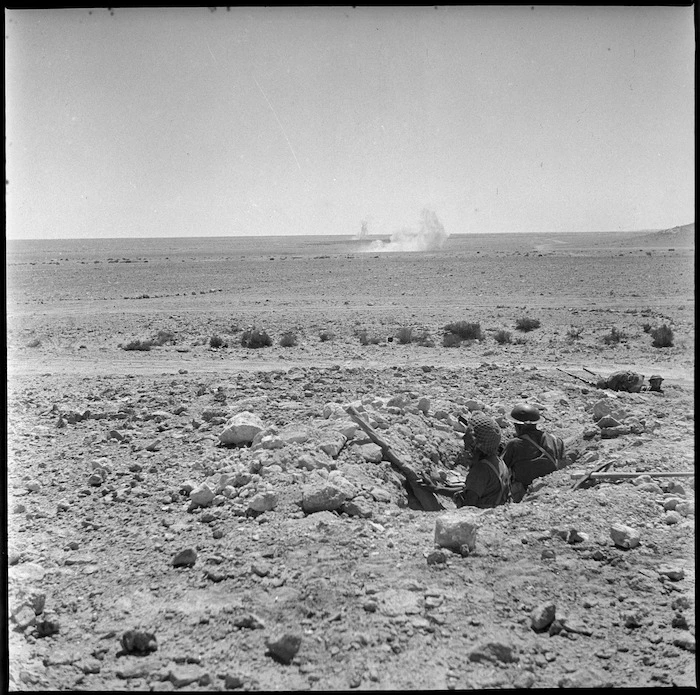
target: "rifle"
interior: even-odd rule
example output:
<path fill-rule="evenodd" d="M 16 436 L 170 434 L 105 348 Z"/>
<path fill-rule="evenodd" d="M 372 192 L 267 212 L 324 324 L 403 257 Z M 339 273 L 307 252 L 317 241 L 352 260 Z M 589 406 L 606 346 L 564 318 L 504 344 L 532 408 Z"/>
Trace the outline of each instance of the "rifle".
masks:
<path fill-rule="evenodd" d="M 571 377 L 579 380 L 583 382 L 592 387 L 597 388 L 597 384 L 594 383 L 574 374 L 568 372 L 558 367 L 556 367 L 557 370 Z"/>
<path fill-rule="evenodd" d="M 391 448 L 387 442 L 381 438 L 367 422 L 363 420 L 357 410 L 351 405 L 346 407 L 346 411 L 357 425 L 368 435 L 371 440 L 381 448 L 384 458 L 392 464 L 405 478 L 409 486 L 422 508 L 426 511 L 440 511 L 445 509 L 433 492 L 421 484 L 418 474 L 404 462 L 400 458 Z"/>

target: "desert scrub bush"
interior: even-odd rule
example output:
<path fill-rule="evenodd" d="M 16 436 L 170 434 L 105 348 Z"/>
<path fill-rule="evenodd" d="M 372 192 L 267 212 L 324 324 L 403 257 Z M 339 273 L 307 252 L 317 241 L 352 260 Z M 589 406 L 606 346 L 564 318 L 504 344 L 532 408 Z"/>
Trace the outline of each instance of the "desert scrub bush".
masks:
<path fill-rule="evenodd" d="M 602 339 L 606 345 L 617 344 L 623 340 L 627 339 L 627 335 L 622 331 L 619 330 L 615 327 L 613 327 L 610 332 L 604 335 Z"/>
<path fill-rule="evenodd" d="M 175 333 L 172 331 L 162 329 L 164 330 L 159 330 L 155 337 L 150 340 L 155 345 L 161 346 L 167 344 L 174 344 L 176 341 Z"/>
<path fill-rule="evenodd" d="M 650 331 L 653 340 L 652 345 L 657 348 L 668 347 L 672 347 L 674 344 L 674 335 L 672 329 L 665 324 L 664 323 L 661 327 L 655 328 Z"/>
<path fill-rule="evenodd" d="M 567 337 L 571 340 L 576 340 L 580 338 L 583 331 L 583 327 L 579 326 L 571 326 L 567 332 Z"/>
<path fill-rule="evenodd" d="M 217 334 L 211 336 L 209 340 L 209 344 L 211 348 L 216 349 L 224 347 L 228 347 L 226 341 Z"/>
<path fill-rule="evenodd" d="M 320 333 L 319 336 L 320 341 L 323 342 L 331 341 L 335 339 L 335 334 L 331 331 L 325 330 Z"/>
<path fill-rule="evenodd" d="M 540 327 L 540 320 L 525 316 L 526 317 L 521 317 L 516 320 L 515 325 L 516 329 L 524 332 L 528 332 L 532 330 L 536 329 Z"/>
<path fill-rule="evenodd" d="M 293 347 L 298 344 L 297 335 L 292 331 L 287 331 L 281 335 L 279 342 L 281 347 Z"/>
<path fill-rule="evenodd" d="M 361 345 L 378 344 L 382 342 L 381 338 L 377 336 L 369 336 L 367 329 L 361 329 L 357 331 L 357 336 Z"/>
<path fill-rule="evenodd" d="M 458 334 L 450 332 L 446 332 L 443 336 L 443 347 L 457 347 L 461 344 L 462 338 Z"/>
<path fill-rule="evenodd" d="M 448 323 L 444 328 L 445 332 L 456 335 L 462 339 L 470 339 L 481 340 L 483 339 L 483 335 L 480 324 L 478 323 L 463 321 Z"/>
<path fill-rule="evenodd" d="M 508 344 L 512 342 L 512 333 L 504 329 L 499 329 L 494 335 L 495 341 L 500 344 Z"/>
<path fill-rule="evenodd" d="M 272 346 L 272 340 L 265 330 L 260 330 L 254 327 L 244 331 L 241 337 L 241 347 L 254 349 Z"/>
<path fill-rule="evenodd" d="M 413 339 L 413 328 L 411 327 L 405 326 L 400 328 L 396 335 L 397 340 L 401 344 L 410 344 Z"/>
<path fill-rule="evenodd" d="M 149 340 L 141 340 L 137 339 L 131 341 L 124 345 L 123 345 L 122 349 L 126 351 L 150 351 L 153 343 Z"/>

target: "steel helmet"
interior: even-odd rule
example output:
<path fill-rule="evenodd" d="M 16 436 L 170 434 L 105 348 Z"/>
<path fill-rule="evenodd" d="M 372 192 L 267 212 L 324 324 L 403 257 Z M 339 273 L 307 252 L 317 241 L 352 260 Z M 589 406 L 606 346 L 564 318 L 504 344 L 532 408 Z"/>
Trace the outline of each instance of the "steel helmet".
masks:
<path fill-rule="evenodd" d="M 534 424 L 539 421 L 541 416 L 539 411 L 535 406 L 524 403 L 515 406 L 511 412 L 510 419 L 513 422 L 521 424 Z"/>

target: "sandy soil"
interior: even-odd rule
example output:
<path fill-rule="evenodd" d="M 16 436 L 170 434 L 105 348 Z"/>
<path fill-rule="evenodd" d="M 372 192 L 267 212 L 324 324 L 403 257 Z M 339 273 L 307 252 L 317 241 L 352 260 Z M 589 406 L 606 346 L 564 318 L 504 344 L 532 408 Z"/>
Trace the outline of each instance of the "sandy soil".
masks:
<path fill-rule="evenodd" d="M 666 233 L 450 238 L 444 250 L 427 253 L 363 253 L 352 243 L 277 240 L 271 247 L 206 253 L 199 248 L 95 256 L 89 253 L 8 255 L 8 689 L 12 690 L 364 690 L 695 686 L 694 343 L 694 237 L 669 229 Z M 445 513 L 417 510 L 399 475 L 345 415 L 342 408 L 353 402 L 407 461 L 430 476 L 463 477 L 458 414 L 482 408 L 502 422 L 504 439 L 513 433 L 503 416 L 522 400 L 540 406 L 548 429 L 566 439 L 569 466 L 538 482 L 524 500 L 479 514 L 476 547 L 468 556 L 436 546 L 435 528 L 454 506 L 444 497 Z M 605 374 L 624 368 L 664 375 L 664 393 L 617 394 L 592 388 L 579 379 L 592 379 L 586 368 Z M 224 447 L 219 440 L 230 417 L 244 410 L 259 418 L 262 429 L 251 445 Z M 573 490 L 574 472 L 590 470 L 609 460 L 613 471 L 639 473 L 634 477 Z M 480 322 L 484 339 L 444 348 L 443 328 L 452 321 Z M 254 350 L 241 347 L 241 332 L 252 324 L 269 332 L 273 346 Z M 155 338 L 159 331 L 171 331 L 173 340 L 146 351 L 123 350 L 131 340 Z M 595 413 L 606 404 L 624 424 L 614 432 L 597 427 Z M 654 348 L 649 330 L 667 324 L 674 332 L 673 347 Z M 623 548 L 610 535 L 613 525 L 625 525 L 640 543 Z M 398 336 L 409 327 L 435 344 L 401 343 Z M 524 316 L 540 320 L 540 327 L 524 333 L 514 326 Z M 138 632 L 152 634 L 151 648 L 139 652 Z M 282 348 L 280 336 L 294 331 L 298 344 Z M 498 344 L 496 331 L 511 331 L 513 343 Z M 617 343 L 604 342 L 614 327 L 624 335 Z M 214 334 L 228 345 L 215 350 L 209 343 Z M 360 331 L 379 342 L 362 345 Z"/>

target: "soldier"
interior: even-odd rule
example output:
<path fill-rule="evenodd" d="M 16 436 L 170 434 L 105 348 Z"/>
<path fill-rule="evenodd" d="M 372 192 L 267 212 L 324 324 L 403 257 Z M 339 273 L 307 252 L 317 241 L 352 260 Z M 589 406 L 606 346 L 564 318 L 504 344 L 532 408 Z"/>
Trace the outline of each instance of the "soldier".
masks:
<path fill-rule="evenodd" d="M 506 443 L 502 459 L 511 472 L 511 489 L 513 501 L 519 502 L 534 479 L 547 475 L 562 467 L 565 455 L 564 441 L 559 437 L 546 433 L 538 428 L 537 424 L 541 417 L 539 410 L 528 403 L 514 406 L 509 418 L 515 425 L 516 436 Z"/>
<path fill-rule="evenodd" d="M 646 392 L 656 392 L 663 393 L 663 389 L 661 387 L 661 383 L 664 378 L 657 374 L 655 374 L 649 377 L 649 386 L 642 387 L 641 391 Z"/>
<path fill-rule="evenodd" d="M 482 508 L 494 507 L 510 500 L 510 474 L 503 460 L 499 455 L 501 440 L 501 429 L 497 422 L 478 410 L 469 420 L 470 430 L 464 444 L 468 446 L 468 438 L 473 440 L 474 455 L 463 488 L 452 497 L 458 507 L 471 506 Z"/>
<path fill-rule="evenodd" d="M 623 391 L 633 393 L 637 393 L 641 391 L 644 383 L 644 379 L 643 375 L 627 370 L 623 370 L 612 373 L 607 377 L 599 378 L 596 383 L 597 388 L 603 389 L 607 389 L 615 391 Z"/>

